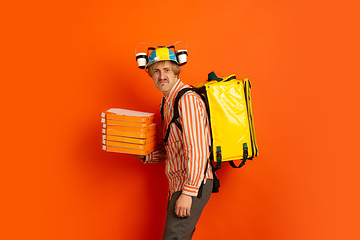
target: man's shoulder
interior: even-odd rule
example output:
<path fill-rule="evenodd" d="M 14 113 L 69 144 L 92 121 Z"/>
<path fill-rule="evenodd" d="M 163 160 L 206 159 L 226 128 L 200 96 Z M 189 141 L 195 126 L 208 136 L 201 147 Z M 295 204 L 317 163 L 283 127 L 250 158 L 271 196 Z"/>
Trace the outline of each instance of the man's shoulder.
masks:
<path fill-rule="evenodd" d="M 196 88 L 193 87 L 189 85 L 185 85 L 179 90 L 178 95 L 179 93 L 182 89 L 190 89 L 184 93 L 183 96 L 190 96 L 196 98 L 200 98 L 201 100 L 201 98 L 197 92 L 196 93 Z"/>
<path fill-rule="evenodd" d="M 191 90 L 186 91 L 181 97 L 179 100 L 179 105 L 181 105 L 185 103 L 186 102 L 191 102 L 190 106 L 191 105 L 198 104 L 203 105 L 205 104 L 203 100 L 199 94 L 197 93 L 196 88 L 193 87 L 189 85 L 187 85 L 182 88 L 181 88 L 179 92 L 183 89 L 187 88 L 191 88 Z"/>

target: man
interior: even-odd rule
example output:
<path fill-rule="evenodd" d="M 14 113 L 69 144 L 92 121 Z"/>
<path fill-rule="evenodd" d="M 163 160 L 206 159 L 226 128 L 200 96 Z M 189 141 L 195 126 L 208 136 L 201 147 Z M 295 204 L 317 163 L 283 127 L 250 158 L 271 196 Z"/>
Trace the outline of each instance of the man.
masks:
<path fill-rule="evenodd" d="M 159 146 L 158 150 L 147 155 L 143 159 L 144 163 L 165 161 L 165 172 L 169 182 L 169 198 L 166 222 L 163 236 L 163 240 L 172 239 L 191 239 L 200 216 L 211 195 L 213 184 L 213 175 L 211 166 L 208 161 L 209 158 L 210 132 L 205 105 L 200 96 L 189 90 L 179 101 L 179 107 L 180 123 L 182 127 L 182 132 L 175 124 L 169 125 L 173 115 L 173 109 L 174 101 L 178 92 L 182 89 L 190 86 L 185 84 L 179 79 L 180 69 L 176 56 L 170 49 L 163 47 L 159 47 L 150 54 L 147 68 L 149 76 L 151 77 L 156 87 L 164 96 L 161 107 L 163 113 L 162 128 L 162 132 L 164 137 L 168 127 L 171 127 L 167 143 Z M 198 190 L 204 182 L 203 186 L 200 195 Z"/>

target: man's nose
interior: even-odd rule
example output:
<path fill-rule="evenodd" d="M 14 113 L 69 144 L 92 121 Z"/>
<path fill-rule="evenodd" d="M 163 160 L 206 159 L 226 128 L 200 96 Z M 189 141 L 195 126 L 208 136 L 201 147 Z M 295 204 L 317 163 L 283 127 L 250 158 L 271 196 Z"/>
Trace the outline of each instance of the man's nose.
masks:
<path fill-rule="evenodd" d="M 165 72 L 164 71 L 160 71 L 160 77 L 161 79 L 165 77 Z"/>

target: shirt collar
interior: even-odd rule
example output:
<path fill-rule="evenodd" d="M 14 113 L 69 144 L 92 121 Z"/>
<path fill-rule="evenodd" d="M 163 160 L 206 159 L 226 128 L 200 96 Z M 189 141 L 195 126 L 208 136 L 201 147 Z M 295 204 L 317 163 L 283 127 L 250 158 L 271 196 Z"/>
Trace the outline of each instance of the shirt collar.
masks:
<path fill-rule="evenodd" d="M 175 85 L 172 88 L 169 93 L 165 98 L 166 102 L 170 101 L 171 100 L 175 97 L 182 87 L 182 86 L 186 85 L 180 80 L 180 78 L 176 81 Z"/>

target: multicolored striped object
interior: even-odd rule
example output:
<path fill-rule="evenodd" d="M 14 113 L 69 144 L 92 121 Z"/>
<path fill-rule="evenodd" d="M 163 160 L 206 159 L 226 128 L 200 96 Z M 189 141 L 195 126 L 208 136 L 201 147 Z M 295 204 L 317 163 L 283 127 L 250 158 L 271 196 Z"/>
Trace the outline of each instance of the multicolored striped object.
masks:
<path fill-rule="evenodd" d="M 168 60 L 176 62 L 178 64 L 177 58 L 174 52 L 166 47 L 156 48 L 153 52 L 152 51 L 149 57 L 149 61 L 147 67 L 147 68 L 154 63 L 159 61 L 163 61 Z"/>

